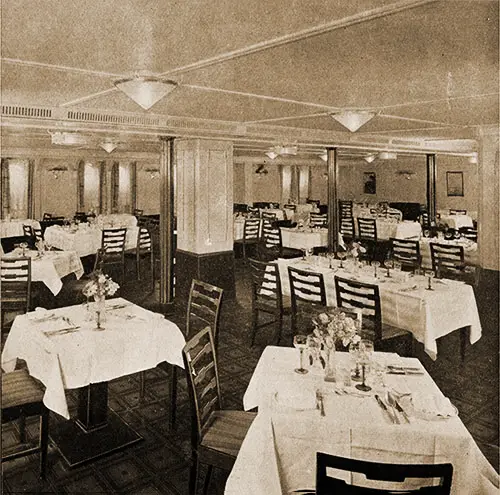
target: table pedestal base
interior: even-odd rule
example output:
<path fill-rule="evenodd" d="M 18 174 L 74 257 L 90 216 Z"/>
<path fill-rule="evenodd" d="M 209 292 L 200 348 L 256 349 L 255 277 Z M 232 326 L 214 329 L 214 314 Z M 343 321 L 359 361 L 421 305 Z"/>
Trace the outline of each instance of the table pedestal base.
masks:
<path fill-rule="evenodd" d="M 107 423 L 103 427 L 86 432 L 74 421 L 61 421 L 51 425 L 50 437 L 57 447 L 65 461 L 67 462 L 70 468 L 73 468 L 106 455 L 113 453 L 140 441 L 144 439 L 137 433 L 114 412 L 108 411 Z"/>

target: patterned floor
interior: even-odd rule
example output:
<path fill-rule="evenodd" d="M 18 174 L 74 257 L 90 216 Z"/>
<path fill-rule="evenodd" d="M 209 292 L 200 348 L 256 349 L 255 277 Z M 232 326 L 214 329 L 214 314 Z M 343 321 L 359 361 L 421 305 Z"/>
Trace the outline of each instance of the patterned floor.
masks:
<path fill-rule="evenodd" d="M 56 448 L 50 447 L 48 476 L 45 482 L 38 481 L 38 455 L 2 464 L 2 481 L 3 493 L 44 493 L 91 494 L 106 493 L 147 495 L 164 494 L 186 494 L 190 460 L 190 412 L 184 379 L 180 382 L 177 429 L 173 432 L 168 426 L 168 374 L 161 366 L 147 373 L 147 393 L 144 401 L 140 404 L 138 374 L 125 377 L 110 382 L 110 407 L 144 437 L 144 441 L 123 451 L 73 470 L 68 470 Z M 458 335 L 446 336 L 439 344 L 439 359 L 433 363 L 418 347 L 416 353 L 442 390 L 458 408 L 461 418 L 491 463 L 498 469 L 499 421 L 499 357 L 498 281 L 485 283 L 476 292 L 483 328 L 483 338 L 469 350 L 465 365 L 460 363 Z M 248 268 L 237 259 L 236 274 L 236 301 L 223 300 L 219 348 L 219 361 L 221 384 L 225 405 L 229 408 L 241 408 L 243 394 L 262 350 L 271 341 L 271 329 L 258 334 L 254 348 L 249 347 L 250 311 L 250 282 Z M 120 295 L 138 303 L 150 303 L 155 295 L 144 296 L 149 291 L 147 282 L 143 285 L 134 282 L 124 286 Z M 17 426 L 11 423 L 2 427 L 2 448 L 7 448 L 15 442 L 17 437 Z M 222 494 L 227 473 L 216 472 L 209 493 Z M 30 421 L 28 425 L 29 438 L 38 439 L 38 423 Z M 183 320 L 183 310 L 179 307 L 172 319 Z M 75 393 L 69 393 L 69 402 L 73 409 L 76 402 Z M 283 345 L 290 345 L 291 334 L 285 334 Z M 53 414 L 50 420 L 57 421 Z"/>

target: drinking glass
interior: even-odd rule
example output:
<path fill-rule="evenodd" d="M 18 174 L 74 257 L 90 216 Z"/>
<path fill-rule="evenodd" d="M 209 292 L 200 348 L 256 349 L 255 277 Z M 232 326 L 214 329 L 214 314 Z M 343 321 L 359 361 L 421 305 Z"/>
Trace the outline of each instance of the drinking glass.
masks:
<path fill-rule="evenodd" d="M 341 260 L 340 264 L 340 268 L 344 268 L 343 262 L 347 257 L 347 253 L 345 251 L 341 251 L 337 253 L 338 258 Z"/>
<path fill-rule="evenodd" d="M 361 365 L 362 379 L 362 383 L 357 385 L 356 384 L 356 388 L 362 391 L 366 392 L 371 390 L 371 387 L 366 384 L 366 377 L 367 369 L 370 365 L 374 349 L 372 341 L 366 340 L 362 340 L 359 345 L 359 364 Z"/>
<path fill-rule="evenodd" d="M 388 256 L 385 261 L 384 265 L 387 271 L 386 273 L 386 277 L 391 277 L 390 270 L 394 268 L 394 260 L 389 256 Z"/>
<path fill-rule="evenodd" d="M 304 350 L 307 346 L 307 335 L 298 334 L 294 336 L 293 343 L 295 347 L 295 348 L 299 349 L 300 353 L 300 367 L 295 369 L 295 373 L 296 372 L 300 374 L 305 374 L 309 371 L 303 367 L 303 354 Z"/>
<path fill-rule="evenodd" d="M 349 352 L 351 364 L 351 379 L 354 381 L 361 381 L 361 371 L 359 365 L 359 356 L 360 344 L 359 342 L 355 343 L 354 342 L 349 345 Z"/>
<path fill-rule="evenodd" d="M 380 265 L 380 262 L 378 261 L 374 261 L 373 260 L 372 265 L 374 268 L 374 278 L 377 278 L 377 269 Z"/>
<path fill-rule="evenodd" d="M 428 285 L 427 290 L 434 290 L 432 286 L 432 280 L 435 276 L 434 270 L 429 270 L 427 273 L 428 281 Z"/>
<path fill-rule="evenodd" d="M 393 270 L 397 272 L 401 272 L 402 268 L 402 265 L 401 261 L 397 260 L 394 260 L 393 263 Z"/>

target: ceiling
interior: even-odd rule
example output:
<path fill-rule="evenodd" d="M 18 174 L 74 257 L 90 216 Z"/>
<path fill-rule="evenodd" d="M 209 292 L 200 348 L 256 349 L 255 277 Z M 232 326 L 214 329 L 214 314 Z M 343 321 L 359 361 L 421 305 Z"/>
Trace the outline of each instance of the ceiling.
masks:
<path fill-rule="evenodd" d="M 14 0 L 1 0 L 1 57 L 2 137 L 6 146 L 52 147 L 49 131 L 78 130 L 88 137 L 87 149 L 96 148 L 104 137 L 115 137 L 121 150 L 148 151 L 158 146 L 158 135 L 213 137 L 233 140 L 239 153 L 259 153 L 276 144 L 298 144 L 301 152 L 316 153 L 329 144 L 361 149 L 372 148 L 471 150 L 479 126 L 499 123 L 499 0 L 287 0 L 242 2 L 231 0 Z M 137 70 L 147 70 L 179 83 L 176 89 L 146 112 L 114 86 L 115 80 L 133 75 Z M 377 115 L 354 134 L 348 131 L 328 114 L 343 109 L 372 110 Z M 50 109 L 50 113 L 15 115 L 15 106 Z"/>

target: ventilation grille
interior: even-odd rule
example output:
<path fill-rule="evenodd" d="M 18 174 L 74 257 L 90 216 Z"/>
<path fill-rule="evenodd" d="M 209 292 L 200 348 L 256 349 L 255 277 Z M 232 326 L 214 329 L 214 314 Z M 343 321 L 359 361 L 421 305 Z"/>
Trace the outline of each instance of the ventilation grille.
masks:
<path fill-rule="evenodd" d="M 141 126 L 160 126 L 160 118 L 140 116 L 107 114 L 95 112 L 83 111 L 68 111 L 67 118 L 69 120 L 84 122 L 94 122 L 114 124 L 119 124 Z"/>
<path fill-rule="evenodd" d="M 9 105 L 2 105 L 2 115 L 7 116 L 27 117 L 52 118 L 52 110 L 45 108 L 30 107 Z"/>

